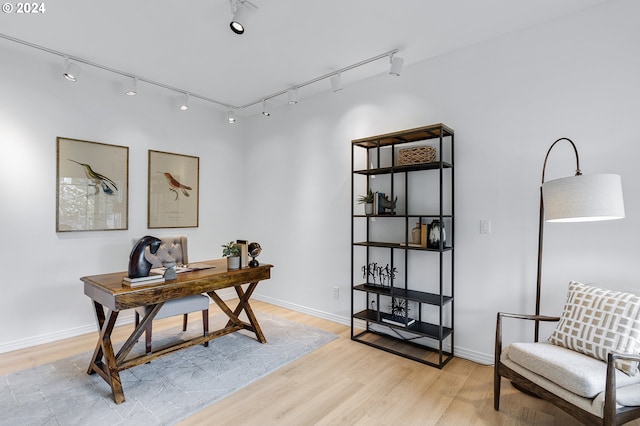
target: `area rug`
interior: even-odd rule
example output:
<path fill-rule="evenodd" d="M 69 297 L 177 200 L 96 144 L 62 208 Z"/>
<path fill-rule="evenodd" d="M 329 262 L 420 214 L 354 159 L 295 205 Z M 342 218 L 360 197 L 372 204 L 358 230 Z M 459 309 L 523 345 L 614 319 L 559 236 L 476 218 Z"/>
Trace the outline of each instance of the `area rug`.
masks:
<path fill-rule="evenodd" d="M 172 425 L 212 403 L 217 401 L 338 337 L 334 334 L 267 314 L 256 312 L 258 320 L 268 343 L 262 344 L 243 331 L 212 340 L 208 348 L 198 344 L 120 373 L 126 401 L 118 406 L 114 403 L 110 389 L 106 382 L 96 374 L 86 375 L 92 351 L 30 369 L 3 375 L 0 385 L 0 425 Z M 200 324 L 190 323 L 189 327 L 193 331 L 182 332 L 181 327 L 154 332 L 153 345 L 158 348 L 179 338 L 185 339 L 201 331 Z M 225 323 L 222 315 L 210 318 L 212 328 Z M 139 354 L 144 353 L 144 340 L 142 337 L 134 349 Z"/>

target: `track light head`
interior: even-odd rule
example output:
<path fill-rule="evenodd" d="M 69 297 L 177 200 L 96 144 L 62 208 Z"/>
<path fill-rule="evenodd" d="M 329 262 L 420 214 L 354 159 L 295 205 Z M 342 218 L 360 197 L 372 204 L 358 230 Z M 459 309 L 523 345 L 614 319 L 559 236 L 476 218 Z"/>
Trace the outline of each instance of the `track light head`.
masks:
<path fill-rule="evenodd" d="M 402 70 L 404 59 L 400 57 L 398 57 L 393 54 L 390 57 L 390 61 L 391 65 L 390 69 L 389 74 L 395 76 L 400 76 Z"/>
<path fill-rule="evenodd" d="M 337 92 L 342 90 L 343 89 L 341 79 L 341 73 L 337 73 L 331 77 L 330 80 L 333 92 Z"/>
<path fill-rule="evenodd" d="M 75 62 L 70 61 L 69 57 L 65 57 L 66 65 L 65 71 L 63 75 L 68 81 L 75 82 L 78 80 L 80 73 L 81 69 L 79 65 Z"/>
<path fill-rule="evenodd" d="M 271 116 L 269 104 L 267 102 L 265 98 L 262 103 L 262 114 L 265 116 Z"/>
<path fill-rule="evenodd" d="M 181 111 L 185 111 L 189 109 L 189 97 L 187 93 L 185 93 L 184 101 L 179 108 Z"/>
<path fill-rule="evenodd" d="M 254 9 L 258 8 L 247 0 L 230 0 L 232 18 L 229 25 L 231 30 L 236 34 L 240 35 L 244 33 L 246 28 L 246 23 L 249 13 Z"/>
<path fill-rule="evenodd" d="M 230 124 L 235 124 L 236 122 L 236 116 L 233 110 L 231 109 L 229 109 L 227 113 L 227 122 Z"/>
<path fill-rule="evenodd" d="M 137 95 L 137 77 L 133 77 L 133 81 L 132 86 L 129 90 L 124 93 L 129 96 L 133 96 Z"/>
<path fill-rule="evenodd" d="M 293 105 L 298 103 L 297 92 L 297 88 L 292 88 L 288 90 L 288 104 Z"/>

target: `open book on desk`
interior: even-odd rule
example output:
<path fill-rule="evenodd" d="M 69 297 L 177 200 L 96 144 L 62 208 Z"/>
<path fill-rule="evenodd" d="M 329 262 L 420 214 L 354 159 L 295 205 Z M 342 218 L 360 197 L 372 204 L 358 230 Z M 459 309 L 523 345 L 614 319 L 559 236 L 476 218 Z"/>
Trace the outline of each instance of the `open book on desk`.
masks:
<path fill-rule="evenodd" d="M 205 263 L 201 263 L 195 262 L 197 263 L 190 263 L 186 265 L 175 266 L 176 273 L 180 273 L 199 270 L 216 268 L 215 266 L 210 264 Z M 159 268 L 154 268 L 149 272 L 153 273 L 163 275 L 166 270 L 163 266 Z"/>

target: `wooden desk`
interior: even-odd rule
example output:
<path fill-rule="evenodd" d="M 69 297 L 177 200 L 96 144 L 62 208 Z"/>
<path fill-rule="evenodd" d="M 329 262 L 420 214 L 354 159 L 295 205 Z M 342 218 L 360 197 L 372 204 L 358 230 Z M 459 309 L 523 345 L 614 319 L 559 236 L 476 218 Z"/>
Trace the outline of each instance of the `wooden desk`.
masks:
<path fill-rule="evenodd" d="M 118 405 L 125 400 L 119 373 L 121 371 L 148 362 L 152 359 L 244 329 L 252 331 L 260 343 L 267 343 L 248 301 L 260 280 L 269 279 L 272 265 L 264 264 L 254 268 L 246 268 L 235 270 L 227 270 L 225 259 L 204 262 L 215 266 L 215 268 L 181 273 L 174 281 L 132 287 L 122 286 L 122 279 L 128 273 L 122 272 L 91 276 L 80 278 L 84 283 L 84 293 L 92 299 L 99 331 L 99 338 L 87 372 L 89 374 L 98 373 L 111 387 L 114 400 Z M 142 356 L 126 359 L 134 345 L 165 302 L 169 300 L 206 292 L 230 319 L 224 328 L 196 338 Z M 153 307 L 139 323 L 116 355 L 111 340 L 111 334 L 120 311 L 146 305 Z M 215 292 L 230 287 L 234 287 L 239 299 L 238 305 L 232 311 L 227 305 Z M 242 321 L 239 316 L 243 310 L 250 322 Z M 249 283 L 246 291 L 240 286 Z"/>

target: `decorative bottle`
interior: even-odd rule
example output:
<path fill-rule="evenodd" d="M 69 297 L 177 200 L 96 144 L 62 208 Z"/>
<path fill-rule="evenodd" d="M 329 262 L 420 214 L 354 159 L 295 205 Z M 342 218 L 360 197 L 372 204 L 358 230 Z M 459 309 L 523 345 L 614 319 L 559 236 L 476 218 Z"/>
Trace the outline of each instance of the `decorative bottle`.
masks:
<path fill-rule="evenodd" d="M 429 229 L 428 240 L 428 248 L 440 248 L 440 238 L 442 233 L 442 244 L 444 248 L 446 241 L 446 235 L 444 225 L 438 220 L 433 220 L 430 225 Z"/>

